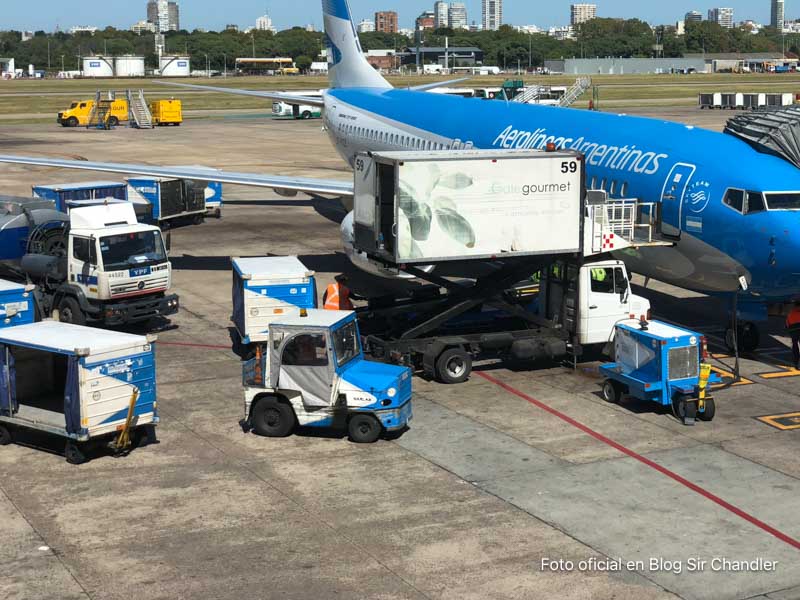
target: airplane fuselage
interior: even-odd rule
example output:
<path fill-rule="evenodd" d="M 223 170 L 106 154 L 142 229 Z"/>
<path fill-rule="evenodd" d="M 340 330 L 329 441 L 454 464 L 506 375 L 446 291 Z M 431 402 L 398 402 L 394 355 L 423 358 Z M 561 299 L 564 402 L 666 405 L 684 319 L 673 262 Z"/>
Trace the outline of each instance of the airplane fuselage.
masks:
<path fill-rule="evenodd" d="M 621 115 L 551 107 L 471 99 L 397 89 L 333 89 L 325 93 L 325 123 L 336 149 L 350 164 L 360 151 L 441 149 L 452 148 L 543 149 L 548 143 L 585 153 L 588 185 L 593 188 L 606 190 L 611 198 L 632 198 L 661 204 L 664 226 L 679 238 L 672 248 L 650 248 L 624 252 L 620 257 L 637 273 L 705 293 L 735 292 L 743 275 L 749 282 L 748 298 L 758 302 L 786 302 L 800 297 L 800 210 L 755 210 L 747 214 L 722 201 L 729 189 L 757 192 L 800 192 L 800 171 L 780 158 L 760 153 L 735 137 L 672 122 Z"/>

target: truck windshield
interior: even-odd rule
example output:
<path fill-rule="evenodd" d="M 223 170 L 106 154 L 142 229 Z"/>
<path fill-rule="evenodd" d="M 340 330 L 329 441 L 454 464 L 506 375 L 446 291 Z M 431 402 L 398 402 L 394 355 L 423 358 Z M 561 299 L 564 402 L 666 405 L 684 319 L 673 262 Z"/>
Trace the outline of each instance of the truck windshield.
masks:
<path fill-rule="evenodd" d="M 160 232 L 156 230 L 136 232 L 100 237 L 100 247 L 104 268 L 107 270 L 141 266 L 166 261 L 166 254 Z"/>
<path fill-rule="evenodd" d="M 338 366 L 341 367 L 360 354 L 360 343 L 358 338 L 357 329 L 355 321 L 352 321 L 334 331 L 332 335 L 333 339 L 334 349 Z"/>
<path fill-rule="evenodd" d="M 800 192 L 785 192 L 783 193 L 767 193 L 766 196 L 769 210 L 777 210 L 800 209 Z"/>

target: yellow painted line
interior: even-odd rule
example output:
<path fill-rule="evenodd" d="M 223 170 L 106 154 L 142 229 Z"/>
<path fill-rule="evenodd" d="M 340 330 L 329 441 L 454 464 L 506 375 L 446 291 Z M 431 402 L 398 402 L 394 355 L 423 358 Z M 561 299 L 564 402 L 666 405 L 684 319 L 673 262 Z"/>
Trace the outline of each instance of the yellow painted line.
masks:
<path fill-rule="evenodd" d="M 734 373 L 720 368 L 715 366 L 711 366 L 712 371 L 719 375 L 732 379 L 735 377 Z M 749 385 L 754 383 L 753 381 L 743 377 L 741 377 L 739 382 L 733 383 L 732 386 L 736 386 Z M 712 389 L 718 389 L 724 387 L 728 387 L 729 384 L 725 383 L 711 385 Z"/>
<path fill-rule="evenodd" d="M 783 431 L 800 429 L 800 412 L 790 413 L 758 417 L 756 419 L 766 424 Z"/>
<path fill-rule="evenodd" d="M 790 366 L 786 366 L 778 365 L 782 370 L 773 372 L 761 373 L 756 374 L 760 377 L 764 379 L 774 379 L 800 376 L 800 370 Z"/>

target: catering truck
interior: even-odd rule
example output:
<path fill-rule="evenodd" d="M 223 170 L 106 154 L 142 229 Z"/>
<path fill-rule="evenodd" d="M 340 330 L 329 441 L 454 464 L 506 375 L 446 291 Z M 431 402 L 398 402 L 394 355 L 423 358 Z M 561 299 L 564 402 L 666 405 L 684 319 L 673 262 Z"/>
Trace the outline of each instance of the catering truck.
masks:
<path fill-rule="evenodd" d="M 468 378 L 474 358 L 496 356 L 521 360 L 566 358 L 576 361 L 586 346 L 607 346 L 612 339 L 617 320 L 648 315 L 649 301 L 632 293 L 624 264 L 609 253 L 628 247 L 665 244 L 654 237 L 657 207 L 630 200 L 608 200 L 603 192 L 586 193 L 583 155 L 567 151 L 520 151 L 466 150 L 456 151 L 363 153 L 356 157 L 354 207 L 349 252 L 354 259 L 381 271 L 415 277 L 433 285 L 414 288 L 407 298 L 373 298 L 357 312 L 367 351 L 376 357 L 414 366 L 445 383 L 458 383 Z M 519 292 L 533 287 L 534 293 Z"/>
<path fill-rule="evenodd" d="M 51 202 L 29 198 L 7 198 L 0 198 L 0 256 L 7 278 L 34 285 L 32 293 L 38 318 L 52 317 L 65 322 L 82 325 L 92 323 L 113 326 L 139 322 L 176 313 L 179 307 L 179 296 L 168 293 L 171 285 L 171 267 L 160 230 L 155 226 L 138 223 L 132 205 L 122 201 L 110 201 L 106 204 L 76 208 L 68 214 L 55 210 Z"/>
<path fill-rule="evenodd" d="M 0 446 L 10 444 L 26 430 L 35 430 L 63 438 L 65 442 L 65 457 L 72 465 L 84 462 L 91 445 L 108 442 L 115 451 L 123 452 L 144 441 L 156 442 L 155 427 L 159 420 L 157 408 L 154 336 L 142 336 L 72 325 L 49 320 L 0 329 Z"/>

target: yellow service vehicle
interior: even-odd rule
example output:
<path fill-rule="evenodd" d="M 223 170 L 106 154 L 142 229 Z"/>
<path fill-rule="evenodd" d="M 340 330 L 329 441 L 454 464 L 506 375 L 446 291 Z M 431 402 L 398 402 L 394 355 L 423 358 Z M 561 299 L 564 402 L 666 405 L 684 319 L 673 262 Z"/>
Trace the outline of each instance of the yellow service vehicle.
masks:
<path fill-rule="evenodd" d="M 72 102 L 70 107 L 66 110 L 58 113 L 57 122 L 65 127 L 70 127 L 87 126 L 95 104 L 95 100 L 85 100 L 83 101 Z M 125 99 L 119 99 L 112 102 L 109 110 L 106 116 L 106 123 L 112 127 L 129 120 L 129 112 L 128 101 Z"/>
<path fill-rule="evenodd" d="M 152 101 L 149 106 L 154 125 L 160 126 L 165 125 L 173 125 L 178 126 L 183 122 L 182 113 L 182 104 L 181 100 L 171 99 Z"/>

